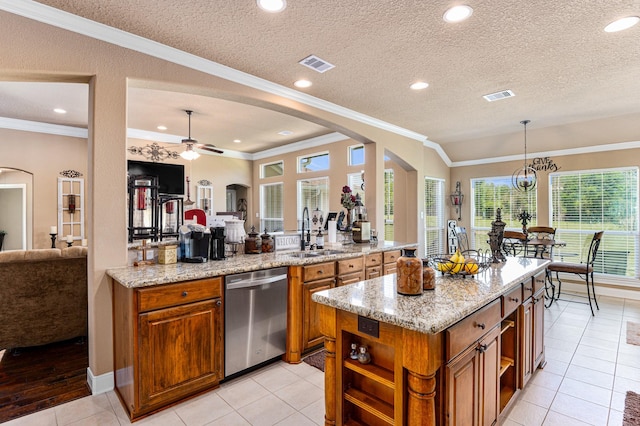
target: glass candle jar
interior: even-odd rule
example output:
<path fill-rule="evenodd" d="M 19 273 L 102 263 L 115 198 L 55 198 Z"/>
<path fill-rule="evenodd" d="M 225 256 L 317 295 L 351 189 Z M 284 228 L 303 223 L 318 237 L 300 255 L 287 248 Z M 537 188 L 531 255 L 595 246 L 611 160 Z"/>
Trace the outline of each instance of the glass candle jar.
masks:
<path fill-rule="evenodd" d="M 435 290 L 435 280 L 436 274 L 434 269 L 429 266 L 429 259 L 423 259 L 423 290 Z"/>

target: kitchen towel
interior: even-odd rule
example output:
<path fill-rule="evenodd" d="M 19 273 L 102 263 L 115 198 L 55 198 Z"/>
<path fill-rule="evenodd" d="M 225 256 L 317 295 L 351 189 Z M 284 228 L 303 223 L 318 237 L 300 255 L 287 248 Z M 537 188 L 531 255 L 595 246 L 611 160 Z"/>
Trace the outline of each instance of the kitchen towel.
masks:
<path fill-rule="evenodd" d="M 334 220 L 330 220 L 328 223 L 328 242 L 331 243 L 336 243 L 337 241 L 337 222 Z"/>

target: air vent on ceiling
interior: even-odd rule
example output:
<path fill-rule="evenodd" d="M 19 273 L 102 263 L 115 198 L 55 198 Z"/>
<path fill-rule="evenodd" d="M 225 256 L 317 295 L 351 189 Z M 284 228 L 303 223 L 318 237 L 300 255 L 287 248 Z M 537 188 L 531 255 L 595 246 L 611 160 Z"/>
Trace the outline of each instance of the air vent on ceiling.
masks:
<path fill-rule="evenodd" d="M 507 98 L 513 97 L 516 95 L 510 90 L 503 90 L 505 91 L 501 91 L 483 96 L 486 100 L 490 102 Z"/>
<path fill-rule="evenodd" d="M 335 65 L 331 64 L 324 60 L 314 55 L 311 55 L 298 62 L 301 63 L 300 64 L 312 69 L 320 73 L 323 73 L 335 67 Z"/>

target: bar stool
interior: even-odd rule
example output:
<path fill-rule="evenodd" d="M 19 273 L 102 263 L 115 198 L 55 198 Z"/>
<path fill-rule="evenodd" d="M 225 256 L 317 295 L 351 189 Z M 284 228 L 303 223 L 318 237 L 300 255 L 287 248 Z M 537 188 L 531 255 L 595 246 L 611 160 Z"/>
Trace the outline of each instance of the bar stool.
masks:
<path fill-rule="evenodd" d="M 599 231 L 594 234 L 590 244 L 586 263 L 551 262 L 547 267 L 547 276 L 552 292 L 549 306 L 556 300 L 560 300 L 562 282 L 559 277 L 559 273 L 572 273 L 577 275 L 585 281 L 587 289 L 587 299 L 593 316 L 595 315 L 593 309 L 591 292 L 593 295 L 593 300 L 598 310 L 599 309 L 595 293 L 593 273 L 594 273 L 594 264 L 596 256 L 604 231 Z M 556 286 L 553 282 L 551 272 L 555 272 L 556 278 L 558 282 L 557 289 L 557 296 L 555 293 Z M 565 300 L 568 301 L 577 302 L 573 300 Z"/>

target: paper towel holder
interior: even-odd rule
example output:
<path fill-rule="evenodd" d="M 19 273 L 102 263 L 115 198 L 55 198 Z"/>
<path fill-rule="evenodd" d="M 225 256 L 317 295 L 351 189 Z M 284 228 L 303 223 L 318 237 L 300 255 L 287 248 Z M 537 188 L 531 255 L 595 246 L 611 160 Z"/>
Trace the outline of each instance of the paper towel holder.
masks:
<path fill-rule="evenodd" d="M 327 231 L 328 229 L 328 224 L 330 220 L 336 220 L 338 213 L 336 212 L 329 212 L 325 221 L 324 230 Z"/>

